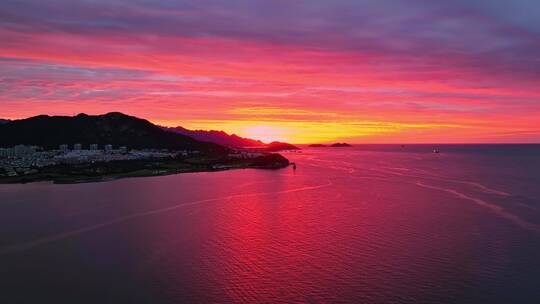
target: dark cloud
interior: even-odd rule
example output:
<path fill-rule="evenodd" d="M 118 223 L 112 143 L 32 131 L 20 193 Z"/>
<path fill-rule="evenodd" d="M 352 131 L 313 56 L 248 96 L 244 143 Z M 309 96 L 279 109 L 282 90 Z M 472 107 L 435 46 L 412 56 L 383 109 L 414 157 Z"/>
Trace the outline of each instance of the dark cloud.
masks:
<path fill-rule="evenodd" d="M 457 67 L 475 73 L 479 70 L 491 73 L 512 73 L 516 76 L 539 77 L 540 65 L 538 58 L 540 51 L 538 31 L 540 27 L 539 2 L 523 0 L 516 1 L 486 0 L 436 2 L 419 0 L 407 1 L 386 0 L 372 1 L 301 1 L 274 1 L 254 0 L 202 1 L 198 0 L 176 1 L 138 1 L 112 0 L 78 1 L 4 0 L 0 5 L 0 25 L 5 31 L 18 32 L 66 33 L 83 36 L 125 35 L 125 44 L 134 45 L 148 43 L 136 37 L 165 37 L 216 38 L 299 47 L 309 50 L 366 53 L 387 64 L 412 63 L 411 70 L 429 66 L 433 71 L 441 67 L 453 69 Z M 5 43 L 22 44 L 26 41 L 13 41 L 17 36 L 4 37 Z M 167 51 L 176 51 L 170 46 L 162 46 Z"/>

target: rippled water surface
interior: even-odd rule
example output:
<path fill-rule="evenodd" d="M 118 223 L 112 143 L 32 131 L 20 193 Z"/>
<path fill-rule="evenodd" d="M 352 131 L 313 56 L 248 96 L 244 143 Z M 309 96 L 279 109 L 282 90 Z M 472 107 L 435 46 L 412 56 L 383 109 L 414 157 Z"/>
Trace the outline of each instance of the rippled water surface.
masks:
<path fill-rule="evenodd" d="M 301 153 L 285 154 L 299 166 L 295 173 L 291 168 L 276 171 L 244 170 L 126 179 L 102 183 L 63 185 L 44 183 L 21 185 L 0 185 L 0 303 L 160 303 L 205 302 L 272 303 L 281 302 L 336 303 L 540 303 L 540 148 L 536 146 L 443 146 L 439 155 L 424 146 L 364 146 L 359 148 L 306 149 Z"/>

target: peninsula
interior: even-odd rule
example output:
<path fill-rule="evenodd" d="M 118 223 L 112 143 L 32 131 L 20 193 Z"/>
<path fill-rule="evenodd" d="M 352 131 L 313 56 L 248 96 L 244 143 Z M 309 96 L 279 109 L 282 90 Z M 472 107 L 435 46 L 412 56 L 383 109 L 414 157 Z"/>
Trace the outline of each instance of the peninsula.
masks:
<path fill-rule="evenodd" d="M 273 169 L 283 168 L 289 165 L 289 161 L 280 154 L 236 148 L 226 147 L 215 143 L 196 140 L 188 136 L 168 131 L 145 120 L 116 112 L 103 115 L 51 116 L 43 115 L 20 120 L 8 121 L 0 125 L 0 183 L 19 183 L 39 181 L 51 181 L 59 183 L 68 183 L 102 181 L 125 177 L 162 175 L 189 172 L 211 171 L 246 168 Z"/>

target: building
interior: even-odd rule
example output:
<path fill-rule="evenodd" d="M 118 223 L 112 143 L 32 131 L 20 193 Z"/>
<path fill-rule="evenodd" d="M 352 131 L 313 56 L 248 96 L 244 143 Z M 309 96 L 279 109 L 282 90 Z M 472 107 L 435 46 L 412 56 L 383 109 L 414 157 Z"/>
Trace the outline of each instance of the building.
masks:
<path fill-rule="evenodd" d="M 7 158 L 15 157 L 17 158 L 25 156 L 33 155 L 36 151 L 37 147 L 34 146 L 18 145 L 11 148 L 0 149 L 0 157 Z"/>
<path fill-rule="evenodd" d="M 112 152 L 113 148 L 113 146 L 109 144 L 105 145 L 104 148 L 105 152 Z"/>
<path fill-rule="evenodd" d="M 77 143 L 73 146 L 74 148 L 72 149 L 77 150 L 82 150 L 82 144 Z"/>
<path fill-rule="evenodd" d="M 90 150 L 98 150 L 98 144 L 91 144 L 90 146 Z"/>
<path fill-rule="evenodd" d="M 12 148 L 14 152 L 14 156 L 18 157 L 23 156 L 34 154 L 36 151 L 36 147 L 32 146 L 20 145 L 18 145 Z"/>
<path fill-rule="evenodd" d="M 127 153 L 127 148 L 126 146 L 122 146 L 120 147 L 119 148 L 119 152 L 122 153 Z"/>
<path fill-rule="evenodd" d="M 59 149 L 60 151 L 64 151 L 65 152 L 69 150 L 68 145 L 66 144 L 61 144 L 60 146 L 59 144 Z"/>
<path fill-rule="evenodd" d="M 0 151 L 0 158 L 7 158 L 11 156 L 11 151 L 12 153 L 11 149 L 3 148 L 1 148 Z"/>

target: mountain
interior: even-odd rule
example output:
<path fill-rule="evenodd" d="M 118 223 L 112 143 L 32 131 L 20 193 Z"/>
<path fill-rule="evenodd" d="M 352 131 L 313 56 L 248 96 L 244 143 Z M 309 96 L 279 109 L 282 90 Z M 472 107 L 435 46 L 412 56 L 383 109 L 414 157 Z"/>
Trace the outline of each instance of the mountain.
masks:
<path fill-rule="evenodd" d="M 299 148 L 291 144 L 279 142 L 274 142 L 267 144 L 259 140 L 255 140 L 238 136 L 234 134 L 230 135 L 222 131 L 218 131 L 210 130 L 212 131 L 198 130 L 189 130 L 182 127 L 175 127 L 173 128 L 163 127 L 164 130 L 188 136 L 200 141 L 212 142 L 221 145 L 234 148 L 256 147 L 267 152 L 276 152 L 284 150 L 298 150 Z"/>
<path fill-rule="evenodd" d="M 6 124 L 10 122 L 10 120 L 0 119 L 0 125 Z"/>
<path fill-rule="evenodd" d="M 265 144 L 259 140 L 255 140 L 238 136 L 234 134 L 230 135 L 225 132 L 212 130 L 208 131 L 202 130 L 189 130 L 179 126 L 180 127 L 167 128 L 169 127 L 163 127 L 164 130 L 191 137 L 199 141 L 212 142 L 221 145 L 236 148 L 249 147 L 264 146 Z"/>
<path fill-rule="evenodd" d="M 94 143 L 100 145 L 109 144 L 139 149 L 146 148 L 160 149 L 197 150 L 208 152 L 223 153 L 227 150 L 225 147 L 212 143 L 198 141 L 187 136 L 166 131 L 146 120 L 116 112 L 103 115 L 91 115 L 81 114 L 72 117 L 64 116 L 52 116 L 42 115 L 20 120 L 14 120 L 7 124 L 0 125 L 0 146 L 8 147 L 19 144 L 34 145 L 41 146 L 45 148 L 56 148 L 61 144 L 68 144 L 81 143 L 84 147 Z"/>
<path fill-rule="evenodd" d="M 275 141 L 265 146 L 264 150 L 268 152 L 276 152 L 286 150 L 298 150 L 301 149 L 291 144 L 287 143 L 279 142 Z"/>

